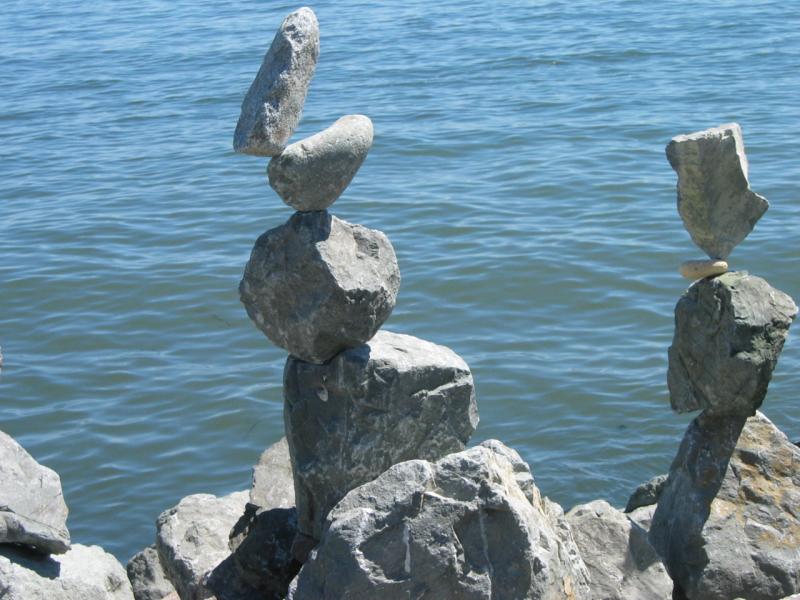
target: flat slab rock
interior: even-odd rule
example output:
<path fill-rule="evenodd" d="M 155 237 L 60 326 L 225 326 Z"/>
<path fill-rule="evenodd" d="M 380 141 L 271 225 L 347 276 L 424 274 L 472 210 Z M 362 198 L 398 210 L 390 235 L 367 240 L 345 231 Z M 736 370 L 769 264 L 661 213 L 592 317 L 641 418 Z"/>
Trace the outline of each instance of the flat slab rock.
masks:
<path fill-rule="evenodd" d="M 239 288 L 241 300 L 254 323 L 272 342 L 302 360 L 314 363 L 323 363 L 345 349 L 357 346 L 372 338 L 393 310 L 400 284 L 400 273 L 393 247 L 382 232 L 343 221 L 324 211 L 305 213 L 296 213 L 284 224 L 261 235 L 256 242 Z"/>
<path fill-rule="evenodd" d="M 736 122 L 686 135 L 677 136 L 667 145 L 666 154 L 671 166 L 678 173 L 678 211 L 693 241 L 713 259 L 726 259 L 734 247 L 740 243 L 752 230 L 769 205 L 766 199 L 750 190 L 748 178 L 748 164 L 744 149 L 741 128 Z"/>
<path fill-rule="evenodd" d="M 329 600 L 345 598 L 379 598 L 383 600 L 418 598 L 445 600 L 480 599 L 591 599 L 588 575 L 560 507 L 540 495 L 517 453 L 496 441 L 442 458 L 434 464 L 420 459 L 394 465 L 376 479 L 352 491 L 330 512 L 321 542 L 290 587 L 288 600 Z"/>
<path fill-rule="evenodd" d="M 367 343 L 339 354 L 325 365 L 313 365 L 289 356 L 284 371 L 284 419 L 294 470 L 299 532 L 318 541 L 327 514 L 350 490 L 373 479 L 394 464 L 416 458 L 436 460 L 452 452 L 462 450 L 477 426 L 478 418 L 472 375 L 466 363 L 450 349 L 409 336 L 380 331 Z"/>
<path fill-rule="evenodd" d="M 800 593 L 800 450 L 760 412 L 752 417 L 699 415 L 689 426 L 671 468 L 668 481 L 660 497 L 650 532 L 650 541 L 662 557 L 672 577 L 690 600 L 725 600 L 742 597 L 752 600 L 770 600 Z"/>
<path fill-rule="evenodd" d="M 234 136 L 233 149 L 237 152 L 261 156 L 273 156 L 281 153 L 300 120 L 309 85 L 315 70 L 319 54 L 319 26 L 314 12 L 310 8 L 304 7 L 286 16 L 279 28 L 256 76 L 244 98 Z"/>
<path fill-rule="evenodd" d="M 280 440 L 265 450 L 253 470 L 252 486 L 250 492 L 250 503 L 258 507 L 262 510 L 268 510 L 276 508 L 291 508 L 295 506 L 294 480 L 288 443 L 284 436 Z"/>
<path fill-rule="evenodd" d="M 669 351 L 668 383 L 672 408 L 679 413 L 702 409 L 718 414 L 738 414 L 749 416 L 761 405 L 791 323 L 799 310 L 789 296 L 773 288 L 764 280 L 744 272 L 729 272 L 718 277 L 695 282 L 683 295 L 676 306 L 674 339 Z"/>
<path fill-rule="evenodd" d="M 7 434 L 0 430 L 0 517 L 0 543 L 13 543 L 25 545 L 44 553 L 64 553 L 70 548 L 70 536 L 66 524 L 68 510 L 63 496 L 60 478 L 56 472 L 38 463 L 26 450 Z"/>

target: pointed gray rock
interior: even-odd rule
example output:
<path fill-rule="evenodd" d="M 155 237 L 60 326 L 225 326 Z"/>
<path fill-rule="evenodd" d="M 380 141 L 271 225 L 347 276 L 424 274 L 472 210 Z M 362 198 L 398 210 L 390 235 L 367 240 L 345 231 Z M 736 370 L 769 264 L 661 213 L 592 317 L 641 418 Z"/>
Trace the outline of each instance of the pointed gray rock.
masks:
<path fill-rule="evenodd" d="M 315 14 L 310 8 L 304 7 L 287 16 L 282 23 L 242 104 L 241 113 L 235 132 L 233 147 L 236 152 L 261 156 L 275 156 L 283 150 L 299 122 L 310 82 L 314 73 L 319 54 L 319 28 Z"/>
<path fill-rule="evenodd" d="M 364 161 L 373 141 L 373 127 L 370 119 L 362 115 L 349 115 L 341 118 L 324 131 L 290 145 L 279 155 L 272 158 L 268 166 L 269 183 L 287 205 L 299 211 L 315 211 L 324 210 L 331 206 L 347 187 Z"/>
<path fill-rule="evenodd" d="M 661 474 L 638 486 L 629 499 L 624 510 L 625 513 L 629 513 L 641 507 L 648 506 L 656 504 L 667 479 L 667 474 Z"/>
<path fill-rule="evenodd" d="M 169 580 L 160 562 L 157 550 L 153 545 L 134 555 L 128 563 L 126 568 L 135 600 L 165 600 L 171 595 L 178 596 L 175 588 Z"/>
<path fill-rule="evenodd" d="M 250 503 L 265 511 L 276 508 L 290 508 L 295 506 L 294 482 L 287 438 L 283 437 L 263 452 L 258 463 L 254 466 L 252 484 L 250 492 Z"/>
<path fill-rule="evenodd" d="M 748 163 L 745 154 L 740 125 L 732 123 L 702 131 L 673 138 L 666 148 L 666 154 L 671 166 L 678 173 L 678 211 L 693 241 L 713 259 L 726 259 L 734 247 L 740 243 L 752 230 L 769 205 L 766 199 L 750 190 L 748 178 Z"/>
<path fill-rule="evenodd" d="M 789 296 L 773 288 L 763 279 L 741 272 L 729 272 L 718 277 L 695 282 L 680 299 L 675 310 L 675 334 L 669 353 L 668 383 L 672 408 L 679 413 L 702 409 L 718 414 L 733 414 L 752 415 L 762 402 L 792 321 L 797 313 L 797 307 Z"/>
<path fill-rule="evenodd" d="M 383 232 L 345 222 L 324 211 L 307 213 L 296 213 L 283 225 L 264 233 L 256 242 L 239 288 L 241 300 L 254 323 L 274 343 L 302 360 L 315 363 L 323 363 L 345 349 L 355 347 L 369 340 L 391 314 L 400 284 L 400 273 L 394 250 Z"/>

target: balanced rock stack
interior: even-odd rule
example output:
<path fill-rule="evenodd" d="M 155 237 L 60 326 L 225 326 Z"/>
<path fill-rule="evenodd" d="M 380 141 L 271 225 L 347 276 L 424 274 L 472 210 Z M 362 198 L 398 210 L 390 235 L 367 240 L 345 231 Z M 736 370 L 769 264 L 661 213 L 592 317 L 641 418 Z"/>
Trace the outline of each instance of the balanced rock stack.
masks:
<path fill-rule="evenodd" d="M 791 323 L 798 310 L 792 299 L 760 278 L 741 272 L 730 272 L 721 264 L 735 246 L 742 241 L 768 206 L 766 200 L 749 190 L 740 126 L 733 124 L 674 138 L 667 147 L 667 157 L 678 174 L 678 210 L 693 239 L 713 260 L 704 266 L 692 266 L 691 275 L 698 278 L 682 296 L 675 309 L 675 335 L 669 354 L 668 383 L 672 408 L 677 412 L 703 411 L 689 426 L 660 495 L 650 530 L 650 539 L 680 590 L 689 599 L 719 600 L 743 597 L 753 600 L 781 598 L 800 591 L 800 471 L 800 451 L 758 409 L 761 405 Z"/>

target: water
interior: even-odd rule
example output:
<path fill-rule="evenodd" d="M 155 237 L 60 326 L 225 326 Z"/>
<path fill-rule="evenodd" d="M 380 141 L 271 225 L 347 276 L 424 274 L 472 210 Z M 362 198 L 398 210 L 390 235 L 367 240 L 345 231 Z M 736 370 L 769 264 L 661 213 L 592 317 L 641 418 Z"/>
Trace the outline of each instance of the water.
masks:
<path fill-rule="evenodd" d="M 800 13 L 788 2 L 480 2 L 462 1 L 381 3 L 340 0 L 315 3 L 322 30 L 321 58 L 296 139 L 314 133 L 348 112 L 371 116 L 377 136 L 368 159 L 333 211 L 340 217 L 385 231 L 396 249 L 403 277 L 398 305 L 386 328 L 451 346 L 474 370 L 482 421 L 474 439 L 499 438 L 523 453 L 544 493 L 566 507 L 601 496 L 620 506 L 636 484 L 667 469 L 689 417 L 670 414 L 664 378 L 674 303 L 687 285 L 676 273 L 680 261 L 699 257 L 675 210 L 675 177 L 662 152 L 670 137 L 734 120 L 743 124 L 753 188 L 773 203 L 754 231 L 732 254 L 731 267 L 756 273 L 796 298 L 800 297 L 798 163 Z M 265 160 L 235 155 L 229 150 L 240 102 L 282 17 L 297 6 L 283 2 L 7 2 L 0 16 L 0 340 L 6 360 L 0 379 L 0 426 L 62 477 L 75 542 L 102 544 L 124 561 L 153 540 L 156 515 L 192 492 L 225 493 L 248 487 L 251 464 L 282 431 L 281 373 L 285 356 L 252 326 L 238 300 L 236 288 L 254 239 L 291 215 L 265 183 Z M 800 348 L 791 337 L 774 376 L 764 411 L 792 437 L 800 439 L 800 413 L 793 402 L 800 382 Z"/>

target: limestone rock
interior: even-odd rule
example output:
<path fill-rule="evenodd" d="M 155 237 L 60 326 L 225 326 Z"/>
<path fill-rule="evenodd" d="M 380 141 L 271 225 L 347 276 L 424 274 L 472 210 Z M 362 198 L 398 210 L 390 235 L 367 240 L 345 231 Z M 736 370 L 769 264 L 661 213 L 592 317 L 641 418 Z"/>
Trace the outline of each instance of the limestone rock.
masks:
<path fill-rule="evenodd" d="M 466 363 L 450 349 L 409 336 L 380 331 L 368 343 L 337 355 L 326 365 L 313 365 L 289 356 L 284 371 L 284 418 L 294 469 L 299 532 L 315 540 L 319 539 L 325 518 L 330 509 L 352 489 L 371 480 L 396 463 L 417 458 L 433 460 L 463 449 L 478 423 L 478 417 L 472 376 Z"/>
<path fill-rule="evenodd" d="M 726 261 L 709 259 L 710 260 L 692 260 L 682 263 L 679 271 L 682 276 L 693 281 L 722 274 L 728 271 L 728 264 Z"/>
<path fill-rule="evenodd" d="M 0 543 L 15 543 L 32 547 L 43 553 L 64 553 L 70 548 L 70 537 L 66 524 L 68 510 L 64 500 L 59 475 L 54 471 L 41 465 L 11 437 L 0 430 Z"/>
<path fill-rule="evenodd" d="M 67 552 L 58 555 L 44 556 L 24 548 L 7 545 L 0 546 L 0 597 L 4 600 L 134 600 L 125 570 L 114 557 L 99 547 L 73 544 Z"/>
<path fill-rule="evenodd" d="M 321 542 L 290 587 L 288 600 L 329 600 L 341 598 L 379 598 L 383 600 L 426 598 L 441 600 L 484 599 L 590 599 L 588 576 L 560 507 L 543 498 L 534 486 L 532 503 L 518 484 L 519 472 L 496 447 L 478 446 L 446 457 L 433 464 L 419 459 L 394 465 L 375 480 L 351 491 L 330 513 Z"/>
<path fill-rule="evenodd" d="M 656 504 L 667 480 L 667 474 L 661 474 L 638 486 L 630 497 L 624 510 L 625 513 L 629 513 L 640 507 L 652 505 Z"/>
<path fill-rule="evenodd" d="M 153 545 L 134 555 L 128 563 L 126 569 L 135 600 L 164 600 L 172 594 L 176 594 L 176 590 L 167 577 L 162 566 L 156 549 Z"/>
<path fill-rule="evenodd" d="M 271 341 L 302 360 L 322 364 L 343 350 L 357 346 L 369 340 L 389 316 L 394 307 L 400 283 L 400 274 L 394 250 L 383 232 L 344 222 L 324 211 L 308 213 L 296 213 L 283 225 L 266 232 L 256 242 L 239 288 L 241 299 L 250 317 Z"/>
<path fill-rule="evenodd" d="M 677 136 L 667 145 L 666 154 L 671 166 L 678 173 L 678 211 L 693 241 L 713 259 L 726 259 L 734 247 L 740 243 L 752 230 L 769 205 L 766 199 L 750 190 L 748 178 L 748 163 L 745 154 L 740 125 L 732 123 L 691 134 Z"/>
<path fill-rule="evenodd" d="M 740 596 L 753 600 L 771 600 L 800 592 L 800 451 L 760 412 L 753 417 L 700 415 L 690 424 L 671 468 L 667 484 L 660 498 L 650 531 L 650 541 L 662 557 L 672 577 L 690 600 L 726 600 Z"/>
<path fill-rule="evenodd" d="M 649 532 L 652 524 L 652 520 L 657 506 L 655 503 L 650 505 L 644 506 L 637 508 L 630 512 L 626 513 L 629 519 L 645 531 Z"/>
<path fill-rule="evenodd" d="M 773 288 L 763 279 L 740 272 L 730 272 L 713 279 L 700 280 L 692 285 L 679 300 L 675 310 L 675 334 L 669 353 L 668 383 L 672 408 L 678 412 L 706 409 L 717 414 L 733 414 L 752 415 L 762 402 L 791 323 L 797 312 L 797 307 L 789 296 Z"/>
<path fill-rule="evenodd" d="M 572 534 L 590 574 L 593 600 L 628 600 L 634 598 L 672 600 L 673 583 L 658 555 L 647 540 L 647 532 L 632 522 L 621 512 L 602 500 L 597 500 L 587 504 L 576 506 L 566 515 Z"/>
<path fill-rule="evenodd" d="M 242 103 L 241 112 L 234 136 L 233 149 L 237 152 L 261 156 L 274 156 L 281 152 L 299 122 L 309 85 L 314 73 L 319 54 L 319 28 L 315 14 L 310 8 L 304 7 L 286 16 L 263 60 L 261 66 Z"/>
<path fill-rule="evenodd" d="M 295 506 L 294 482 L 288 443 L 285 437 L 282 438 L 263 452 L 258 463 L 254 466 L 252 485 L 250 492 L 250 502 L 263 510 L 267 510 L 275 508 L 290 508 Z"/>
<path fill-rule="evenodd" d="M 174 507 L 161 514 L 158 519 L 156 545 L 161 564 L 182 600 L 203 600 L 212 597 L 206 585 L 206 578 L 210 571 L 230 555 L 228 542 L 230 531 L 244 512 L 249 493 L 242 491 L 219 498 L 209 494 L 198 494 L 185 497 Z"/>
<path fill-rule="evenodd" d="M 331 206 L 347 187 L 364 161 L 373 141 L 373 126 L 369 118 L 362 115 L 348 115 L 337 120 L 333 125 L 321 132 L 288 146 L 281 154 L 272 158 L 268 167 L 269 183 L 286 204 L 298 211 L 321 211 Z"/>

